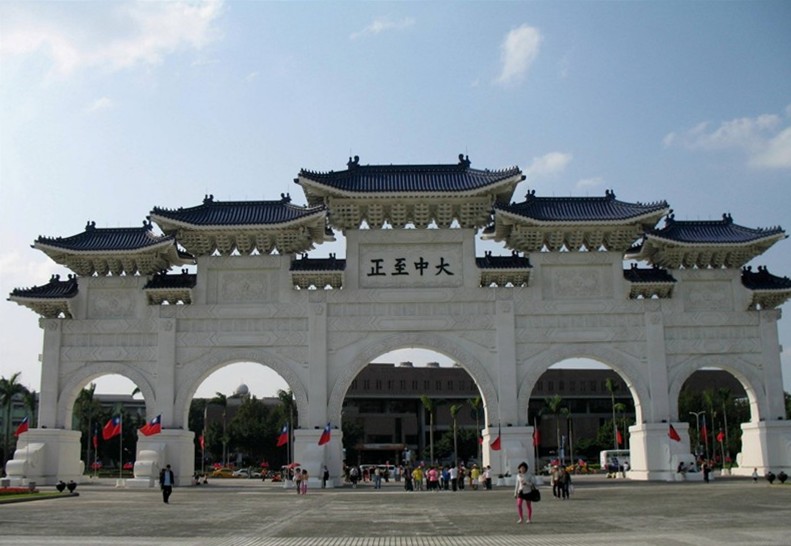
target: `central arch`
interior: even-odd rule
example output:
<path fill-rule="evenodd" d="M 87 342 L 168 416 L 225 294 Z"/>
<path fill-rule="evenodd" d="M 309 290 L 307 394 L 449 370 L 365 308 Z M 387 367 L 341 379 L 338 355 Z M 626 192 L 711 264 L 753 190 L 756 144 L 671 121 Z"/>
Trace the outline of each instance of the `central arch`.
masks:
<path fill-rule="evenodd" d="M 464 348 L 470 343 L 461 337 L 445 334 L 412 332 L 397 334 L 380 334 L 371 338 L 357 351 L 349 363 L 345 365 L 333 385 L 329 399 L 327 412 L 330 421 L 340 424 L 343 400 L 354 378 L 379 355 L 403 348 L 419 348 L 438 352 L 452 359 L 468 372 L 476 383 L 481 393 L 486 418 L 486 422 L 497 422 L 499 418 L 497 389 L 485 366 L 472 348 Z"/>

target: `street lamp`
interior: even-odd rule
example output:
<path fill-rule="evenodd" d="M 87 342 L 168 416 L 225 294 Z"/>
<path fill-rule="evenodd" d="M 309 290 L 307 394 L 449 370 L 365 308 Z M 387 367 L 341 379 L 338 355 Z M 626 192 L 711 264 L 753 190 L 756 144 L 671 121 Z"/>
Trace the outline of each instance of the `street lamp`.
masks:
<path fill-rule="evenodd" d="M 700 434 L 701 430 L 700 423 L 700 416 L 703 415 L 704 423 L 705 427 L 705 416 L 706 410 L 697 412 L 691 411 L 688 413 L 696 417 L 697 438 L 696 447 L 699 453 L 700 441 Z M 706 459 L 708 459 L 708 447 L 706 444 Z"/>

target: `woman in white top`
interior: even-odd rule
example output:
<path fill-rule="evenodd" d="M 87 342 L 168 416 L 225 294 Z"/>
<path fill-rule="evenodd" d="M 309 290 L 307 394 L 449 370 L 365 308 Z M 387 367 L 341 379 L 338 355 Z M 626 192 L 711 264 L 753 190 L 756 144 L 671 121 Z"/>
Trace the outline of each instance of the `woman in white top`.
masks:
<path fill-rule="evenodd" d="M 523 506 L 522 503 L 526 503 L 527 509 L 527 524 L 532 522 L 532 502 L 526 498 L 532 487 L 536 486 L 536 481 L 534 475 L 528 472 L 528 466 L 526 462 L 523 462 L 518 465 L 518 473 L 516 477 L 515 490 L 514 494 L 516 499 L 516 505 L 519 518 L 516 523 L 521 524 L 524 520 Z"/>

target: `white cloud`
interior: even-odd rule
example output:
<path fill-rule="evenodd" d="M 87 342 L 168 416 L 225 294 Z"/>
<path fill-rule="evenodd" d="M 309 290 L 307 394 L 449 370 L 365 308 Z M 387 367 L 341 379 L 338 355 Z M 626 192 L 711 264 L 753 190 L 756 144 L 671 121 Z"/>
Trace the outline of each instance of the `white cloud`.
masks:
<path fill-rule="evenodd" d="M 663 143 L 665 147 L 677 146 L 691 150 L 715 151 L 724 150 L 740 150 L 747 156 L 748 164 L 756 168 L 791 168 L 791 119 L 791 107 L 786 109 L 786 119 L 774 114 L 764 114 L 751 118 L 745 117 L 723 122 L 716 128 L 711 128 L 711 123 L 703 122 L 683 132 L 672 132 L 664 137 Z"/>
<path fill-rule="evenodd" d="M 164 56 L 179 51 L 202 48 L 218 36 L 213 24 L 222 12 L 222 0 L 203 0 L 196 2 L 131 2 L 98 4 L 102 9 L 93 10 L 89 25 L 80 16 L 82 11 L 63 9 L 57 4 L 33 4 L 34 8 L 30 12 L 19 10 L 9 12 L 4 23 L 4 37 L 0 44 L 0 57 L 41 54 L 51 58 L 54 73 L 66 76 L 77 70 L 90 67 L 118 70 L 141 64 L 150 65 L 161 63 Z"/>
<path fill-rule="evenodd" d="M 114 102 L 110 98 L 106 97 L 101 97 L 93 102 L 93 103 L 86 108 L 86 112 L 90 113 L 94 112 L 98 112 L 110 109 L 114 107 Z"/>
<path fill-rule="evenodd" d="M 407 17 L 399 20 L 394 20 L 387 17 L 380 17 L 377 18 L 362 30 L 351 34 L 350 39 L 354 40 L 372 35 L 376 35 L 389 30 L 403 30 L 412 26 L 415 24 L 415 19 Z"/>
<path fill-rule="evenodd" d="M 576 189 L 588 189 L 598 187 L 603 185 L 603 177 L 592 177 L 590 178 L 581 179 L 575 184 Z"/>
<path fill-rule="evenodd" d="M 245 81 L 249 83 L 257 79 L 259 75 L 259 72 L 255 71 L 254 71 L 250 73 L 245 77 Z"/>
<path fill-rule="evenodd" d="M 525 173 L 528 179 L 534 178 L 538 178 L 555 175 L 563 171 L 572 160 L 572 155 L 568 153 L 552 152 L 542 156 L 533 158 Z"/>
<path fill-rule="evenodd" d="M 501 72 L 495 83 L 505 85 L 521 81 L 536 58 L 538 54 L 542 36 L 536 28 L 524 24 L 508 33 L 501 44 Z"/>

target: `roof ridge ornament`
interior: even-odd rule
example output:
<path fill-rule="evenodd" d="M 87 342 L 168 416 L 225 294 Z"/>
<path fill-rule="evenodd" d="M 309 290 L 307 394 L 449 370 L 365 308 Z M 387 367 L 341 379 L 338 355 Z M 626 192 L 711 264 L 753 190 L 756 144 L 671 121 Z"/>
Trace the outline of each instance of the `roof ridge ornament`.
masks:
<path fill-rule="evenodd" d="M 609 189 L 605 190 L 605 197 L 609 198 L 614 200 L 616 196 L 614 190 L 612 189 Z"/>
<path fill-rule="evenodd" d="M 724 224 L 728 225 L 733 223 L 733 221 L 732 217 L 730 213 L 724 213 L 722 216 Z"/>
<path fill-rule="evenodd" d="M 459 165 L 465 168 L 469 168 L 471 164 L 471 162 L 468 155 L 466 156 L 463 154 L 459 154 L 458 159 L 459 157 Z"/>
<path fill-rule="evenodd" d="M 347 166 L 350 170 L 358 167 L 359 165 L 359 159 L 360 159 L 358 155 L 353 156 L 355 157 L 350 157 L 348 163 L 347 161 Z"/>
<path fill-rule="evenodd" d="M 88 221 L 86 224 L 85 231 L 90 231 L 95 230 L 96 226 L 96 222 L 94 221 Z"/>
<path fill-rule="evenodd" d="M 291 201 L 290 193 L 281 193 L 281 202 L 284 203 L 290 203 Z"/>
<path fill-rule="evenodd" d="M 206 194 L 203 201 L 203 204 L 207 204 L 212 203 L 214 202 L 214 198 L 213 194 Z"/>

